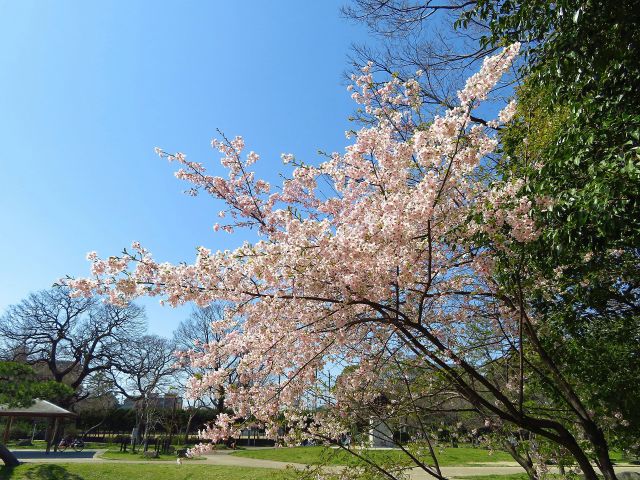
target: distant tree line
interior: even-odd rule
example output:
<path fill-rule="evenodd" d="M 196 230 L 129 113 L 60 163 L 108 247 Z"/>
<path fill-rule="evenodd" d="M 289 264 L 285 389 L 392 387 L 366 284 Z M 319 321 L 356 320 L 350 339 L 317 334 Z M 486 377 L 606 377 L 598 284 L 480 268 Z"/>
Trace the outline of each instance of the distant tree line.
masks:
<path fill-rule="evenodd" d="M 74 297 L 66 287 L 55 287 L 32 294 L 17 304 L 10 306 L 0 318 L 0 404 L 10 406 L 28 406 L 35 398 L 48 399 L 79 414 L 75 427 L 81 433 L 91 435 L 99 431 L 138 433 L 140 442 L 145 442 L 155 433 L 181 436 L 184 440 L 224 408 L 224 392 L 219 390 L 196 400 L 184 397 L 189 378 L 205 373 L 204 369 L 197 369 L 191 366 L 187 356 L 177 356 L 176 352 L 199 348 L 209 342 L 212 334 L 209 324 L 223 312 L 217 307 L 196 310 L 180 324 L 171 339 L 147 333 L 145 310 L 134 304 L 114 306 L 97 297 Z M 165 396 L 180 398 L 171 409 L 158 402 Z M 130 408 L 123 408 L 120 400 L 126 400 Z"/>

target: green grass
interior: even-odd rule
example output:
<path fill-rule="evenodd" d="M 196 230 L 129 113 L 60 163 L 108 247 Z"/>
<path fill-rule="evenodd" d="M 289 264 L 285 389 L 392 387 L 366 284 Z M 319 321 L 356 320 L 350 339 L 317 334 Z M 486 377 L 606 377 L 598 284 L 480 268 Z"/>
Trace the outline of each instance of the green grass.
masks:
<path fill-rule="evenodd" d="M 319 447 L 294 447 L 290 448 L 280 448 L 256 450 L 249 450 L 233 453 L 234 456 L 315 465 L 321 464 L 334 465 L 358 465 L 361 461 L 351 454 L 342 450 Z M 446 448 L 437 451 L 436 455 L 441 466 L 467 465 L 471 464 L 488 463 L 503 461 L 514 461 L 506 452 L 496 452 L 492 454 L 487 450 L 468 447 L 460 447 L 458 448 Z M 407 461 L 408 457 L 401 450 L 371 450 L 363 454 L 376 463 L 384 463 L 391 462 L 395 463 Z M 431 458 L 424 458 L 425 463 L 431 463 Z"/>
<path fill-rule="evenodd" d="M 40 449 L 44 450 L 46 447 L 46 442 L 42 440 L 34 440 L 32 446 L 18 446 L 16 445 L 17 441 L 11 441 L 7 443 L 7 447 L 12 450 L 33 449 Z"/>
<path fill-rule="evenodd" d="M 514 462 L 513 458 L 508 453 L 501 451 L 491 451 L 484 449 L 469 447 L 464 447 L 454 448 L 448 447 L 441 450 L 436 450 L 436 455 L 441 466 L 452 466 L 501 462 Z"/>
<path fill-rule="evenodd" d="M 32 446 L 17 446 L 15 441 L 9 442 L 7 445 L 9 449 L 14 450 L 46 450 L 46 442 L 43 440 L 34 440 Z M 93 442 L 85 442 L 85 449 L 97 449 L 108 448 L 109 444 L 105 443 Z"/>
<path fill-rule="evenodd" d="M 498 474 L 491 475 L 469 476 L 462 476 L 457 478 L 462 478 L 466 480 L 529 480 L 528 474 L 524 473 L 519 473 L 517 474 L 504 474 L 496 475 Z"/>
<path fill-rule="evenodd" d="M 99 455 L 101 459 L 102 458 L 112 460 L 147 460 L 152 461 L 165 460 L 176 460 L 176 454 L 161 455 L 160 454 L 158 458 L 144 457 L 142 449 L 138 449 L 134 455 L 130 449 L 126 452 L 122 452 L 115 448 L 112 448 L 103 453 Z"/>
<path fill-rule="evenodd" d="M 174 460 L 177 458 L 175 453 L 163 455 L 160 455 L 156 458 L 145 457 L 139 448 L 135 454 L 129 449 L 127 452 L 121 452 L 118 447 L 113 447 L 100 455 L 101 458 L 112 460 L 149 460 L 153 461 L 162 460 Z M 187 461 L 195 459 L 204 459 L 204 457 L 196 457 L 194 458 L 184 458 L 183 460 Z"/>
<path fill-rule="evenodd" d="M 626 453 L 621 451 L 612 450 L 609 452 L 611 460 L 615 463 L 637 463 L 640 458 Z"/>
<path fill-rule="evenodd" d="M 148 480 L 279 480 L 284 478 L 285 473 L 277 470 L 258 468 L 236 467 L 227 467 L 208 465 L 191 465 L 121 464 L 86 464 L 78 463 L 76 464 L 26 464 L 14 468 L 0 467 L 0 480 L 118 480 L 125 479 Z"/>
<path fill-rule="evenodd" d="M 529 480 L 528 474 L 524 473 L 518 473 L 516 474 L 498 474 L 486 475 L 464 476 L 460 476 L 456 478 L 467 480 Z M 563 480 L 566 478 L 559 474 L 549 474 L 545 477 L 555 480 Z"/>

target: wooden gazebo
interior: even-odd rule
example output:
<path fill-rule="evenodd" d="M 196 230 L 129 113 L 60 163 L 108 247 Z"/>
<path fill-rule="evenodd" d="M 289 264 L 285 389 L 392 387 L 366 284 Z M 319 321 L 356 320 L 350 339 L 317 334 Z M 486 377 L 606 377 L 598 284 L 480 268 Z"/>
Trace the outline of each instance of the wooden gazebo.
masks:
<path fill-rule="evenodd" d="M 5 405 L 0 405 L 0 417 L 8 417 L 3 438 L 3 443 L 7 443 L 9 439 L 12 423 L 14 418 L 24 417 L 29 418 L 47 418 L 53 422 L 53 429 L 47 429 L 47 454 L 50 450 L 52 442 L 56 437 L 60 421 L 66 418 L 76 418 L 76 414 L 45 400 L 36 399 L 33 404 L 27 407 L 8 407 Z"/>

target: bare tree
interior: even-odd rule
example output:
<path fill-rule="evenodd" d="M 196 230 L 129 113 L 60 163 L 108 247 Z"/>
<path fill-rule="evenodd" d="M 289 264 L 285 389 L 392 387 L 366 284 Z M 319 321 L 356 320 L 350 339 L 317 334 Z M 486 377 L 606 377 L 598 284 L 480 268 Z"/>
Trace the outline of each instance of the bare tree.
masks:
<path fill-rule="evenodd" d="M 83 438 L 92 431 L 100 427 L 107 419 L 111 411 L 118 405 L 118 401 L 114 391 L 114 386 L 110 372 L 101 371 L 93 375 L 87 380 L 83 386 L 84 389 L 91 392 L 91 396 L 77 403 L 74 410 L 82 416 L 85 412 L 89 412 L 97 416 L 98 422 L 88 426 L 82 433 Z"/>
<path fill-rule="evenodd" d="M 212 323 L 222 320 L 229 305 L 216 303 L 203 308 L 194 309 L 189 317 L 181 322 L 174 334 L 174 340 L 178 350 L 186 353 L 193 352 L 201 352 L 222 339 L 229 332 L 212 329 Z M 238 360 L 238 356 L 228 359 L 226 364 L 219 363 L 207 368 L 196 366 L 189 362 L 188 357 L 184 357 L 183 368 L 186 375 L 191 378 L 204 376 L 209 370 L 218 370 L 223 368 L 230 371 L 227 384 L 232 384 L 238 380 L 234 367 Z M 202 397 L 205 402 L 210 402 L 217 412 L 222 412 L 224 408 L 225 387 L 221 386 L 217 391 L 212 391 Z"/>
<path fill-rule="evenodd" d="M 137 433 L 144 425 L 144 436 L 143 441 L 146 447 L 149 436 L 155 425 L 160 419 L 158 413 L 162 408 L 160 395 L 172 389 L 175 373 L 178 367 L 174 341 L 155 335 L 146 335 L 141 337 L 130 346 L 128 352 L 118 355 L 118 361 L 111 372 L 114 386 L 119 393 L 134 403 L 137 414 Z"/>
<path fill-rule="evenodd" d="M 182 358 L 182 367 L 178 379 L 182 389 L 186 390 L 190 379 L 203 377 L 208 371 L 227 367 L 230 373 L 227 381 L 227 385 L 237 382 L 237 376 L 233 367 L 237 362 L 238 358 L 231 358 L 227 365 L 218 364 L 211 368 L 205 368 L 193 365 L 189 360 L 189 352 L 201 352 L 210 345 L 221 340 L 224 335 L 220 332 L 212 329 L 212 323 L 222 320 L 225 314 L 225 309 L 231 306 L 221 303 L 215 303 L 203 308 L 194 309 L 189 317 L 182 321 L 174 333 L 174 339 L 177 349 L 185 354 Z M 189 413 L 187 424 L 185 430 L 185 442 L 186 444 L 193 419 L 199 410 L 206 409 L 212 409 L 217 413 L 223 412 L 225 407 L 225 397 L 226 391 L 224 385 L 219 388 L 194 397 L 186 396 L 186 402 Z"/>
<path fill-rule="evenodd" d="M 457 102 L 456 92 L 463 87 L 465 81 L 476 71 L 484 58 L 494 53 L 498 48 L 481 41 L 491 30 L 475 16 L 471 16 L 464 28 L 457 28 L 458 22 L 476 6 L 477 0 L 443 0 L 439 1 L 399 0 L 351 0 L 342 9 L 343 16 L 352 21 L 365 24 L 377 40 L 363 44 L 354 44 L 349 59 L 351 66 L 348 74 L 359 73 L 361 67 L 369 63 L 375 85 L 381 85 L 392 77 L 405 81 L 416 76 L 417 70 L 422 73 L 417 77 L 423 102 L 422 116 L 427 123 L 431 116 L 454 107 Z M 492 98 L 500 97 L 499 92 L 519 78 L 515 70 L 514 75 L 506 78 L 496 89 Z M 362 123 L 371 122 L 370 116 L 358 109 L 353 119 Z M 471 120 L 487 125 L 484 119 L 474 114 Z"/>
<path fill-rule="evenodd" d="M 10 306 L 0 320 L 0 331 L 2 356 L 7 359 L 26 362 L 33 365 L 39 375 L 68 385 L 76 392 L 64 402 L 66 407 L 70 407 L 91 395 L 91 390 L 82 387 L 91 376 L 112 369 L 116 356 L 128 350 L 125 346 L 130 344 L 144 329 L 144 310 L 133 303 L 123 308 L 101 302 L 99 298 L 75 298 L 70 296 L 68 289 L 57 287 L 52 289 L 33 293 L 17 305 Z"/>

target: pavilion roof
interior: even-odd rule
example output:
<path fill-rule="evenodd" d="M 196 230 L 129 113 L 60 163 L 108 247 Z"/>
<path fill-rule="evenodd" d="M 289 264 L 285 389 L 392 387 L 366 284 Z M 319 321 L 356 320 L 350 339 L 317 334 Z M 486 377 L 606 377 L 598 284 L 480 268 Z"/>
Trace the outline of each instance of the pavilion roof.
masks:
<path fill-rule="evenodd" d="M 27 407 L 12 407 L 10 408 L 5 405 L 0 405 L 0 417 L 4 416 L 11 417 L 45 417 L 49 418 L 60 417 L 75 417 L 76 414 L 45 400 L 36 399 L 33 404 Z"/>

